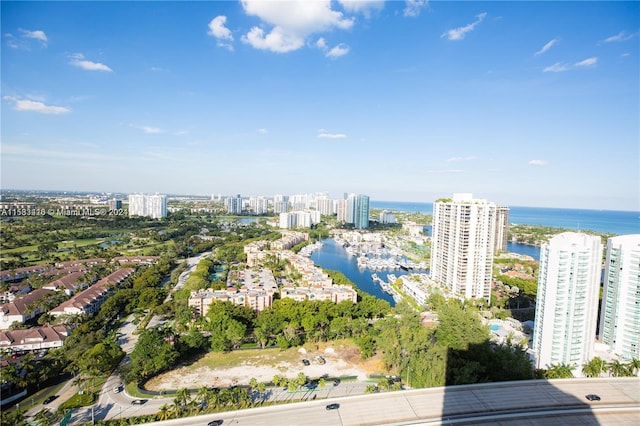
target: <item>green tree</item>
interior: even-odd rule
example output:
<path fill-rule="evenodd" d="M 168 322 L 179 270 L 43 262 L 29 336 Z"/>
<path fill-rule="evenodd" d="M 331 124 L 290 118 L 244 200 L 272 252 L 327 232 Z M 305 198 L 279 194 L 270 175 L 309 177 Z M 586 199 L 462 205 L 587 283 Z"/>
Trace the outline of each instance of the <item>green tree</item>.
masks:
<path fill-rule="evenodd" d="M 582 369 L 582 373 L 587 377 L 599 377 L 606 369 L 606 362 L 599 357 L 595 357 L 587 363 L 583 364 Z"/>
<path fill-rule="evenodd" d="M 618 360 L 614 360 L 608 363 L 607 363 L 606 367 L 611 376 L 616 377 L 620 377 L 629 376 L 632 374 L 628 370 L 625 364 L 624 364 Z"/>
<path fill-rule="evenodd" d="M 559 364 L 552 364 L 545 374 L 545 378 L 550 379 L 566 378 L 570 378 L 574 377 L 573 372 L 574 367 L 568 364 L 561 363 Z"/>
<path fill-rule="evenodd" d="M 78 361 L 78 366 L 83 374 L 93 377 L 100 377 L 108 375 L 118 364 L 125 354 L 124 351 L 112 340 L 106 339 L 87 350 Z"/>
<path fill-rule="evenodd" d="M 162 421 L 170 419 L 172 416 L 172 411 L 169 405 L 168 404 L 164 404 L 159 408 L 157 413 L 156 414 L 156 418 L 158 421 Z"/>
<path fill-rule="evenodd" d="M 141 333 L 134 349 L 131 355 L 131 380 L 145 379 L 172 366 L 178 357 L 178 352 L 171 344 L 166 341 L 163 334 L 155 327 L 150 329 L 146 329 Z"/>

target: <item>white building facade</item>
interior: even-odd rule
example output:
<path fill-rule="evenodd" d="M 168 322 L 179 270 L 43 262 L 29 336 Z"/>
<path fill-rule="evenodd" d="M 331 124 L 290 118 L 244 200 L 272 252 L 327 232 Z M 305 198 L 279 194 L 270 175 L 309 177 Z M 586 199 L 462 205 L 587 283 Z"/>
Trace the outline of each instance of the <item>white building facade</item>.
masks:
<path fill-rule="evenodd" d="M 555 236 L 541 246 L 539 274 L 532 348 L 534 352 L 536 368 L 547 369 L 553 365 L 565 364 L 577 367 L 593 358 L 595 341 L 601 270 L 603 248 L 599 237 L 580 233 L 566 232 Z"/>
<path fill-rule="evenodd" d="M 134 216 L 149 217 L 155 219 L 160 219 L 167 216 L 167 199 L 166 195 L 156 194 L 152 195 L 136 194 L 131 194 L 128 198 L 129 204 L 128 208 L 130 217 Z"/>
<path fill-rule="evenodd" d="M 433 213 L 432 241 L 430 270 L 432 280 L 438 284 L 449 288 L 453 294 L 468 299 L 472 298 L 490 300 L 496 218 L 496 205 L 486 200 L 473 199 L 472 194 L 454 194 L 453 198 L 437 200 L 434 204 Z"/>
<path fill-rule="evenodd" d="M 606 256 L 599 336 L 600 342 L 608 346 L 610 352 L 627 361 L 634 359 L 640 359 L 640 234 L 613 237 L 608 239 Z"/>

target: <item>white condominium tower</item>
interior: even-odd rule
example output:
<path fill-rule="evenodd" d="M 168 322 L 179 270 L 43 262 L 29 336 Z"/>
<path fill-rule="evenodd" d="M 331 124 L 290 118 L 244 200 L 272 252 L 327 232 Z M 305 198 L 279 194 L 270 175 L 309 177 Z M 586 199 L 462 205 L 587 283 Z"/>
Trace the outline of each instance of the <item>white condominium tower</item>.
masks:
<path fill-rule="evenodd" d="M 129 202 L 129 216 L 138 216 L 149 217 L 155 219 L 160 219 L 167 216 L 167 199 L 166 195 L 154 194 L 155 195 L 132 194 L 128 196 Z"/>
<path fill-rule="evenodd" d="M 601 308 L 601 315 L 599 331 L 599 340 L 608 346 L 610 351 L 624 360 L 640 359 L 640 233 L 609 238 L 607 244 L 603 294 Z"/>
<path fill-rule="evenodd" d="M 566 232 L 555 236 L 541 246 L 534 330 L 532 348 L 535 354 L 535 368 L 548 369 L 553 364 L 564 364 L 578 366 L 591 360 L 594 351 L 602 260 L 602 246 L 600 237 L 580 233 Z"/>
<path fill-rule="evenodd" d="M 454 194 L 453 199 L 441 199 L 434 202 L 430 272 L 431 279 L 441 285 L 448 287 L 455 295 L 465 298 L 472 298 L 490 300 L 496 219 L 496 205 L 486 200 L 473 199 L 471 194 Z"/>

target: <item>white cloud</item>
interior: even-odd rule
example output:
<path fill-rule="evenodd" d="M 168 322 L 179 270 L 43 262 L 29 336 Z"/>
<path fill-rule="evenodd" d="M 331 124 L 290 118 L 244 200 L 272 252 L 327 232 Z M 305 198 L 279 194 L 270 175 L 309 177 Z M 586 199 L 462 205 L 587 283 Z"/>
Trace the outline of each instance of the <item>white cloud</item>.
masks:
<path fill-rule="evenodd" d="M 333 59 L 346 55 L 349 51 L 350 49 L 347 45 L 343 44 L 339 44 L 328 51 L 325 55 L 327 57 Z"/>
<path fill-rule="evenodd" d="M 559 62 L 554 64 L 543 69 L 543 72 L 561 72 L 566 71 L 569 69 L 567 65 Z"/>
<path fill-rule="evenodd" d="M 323 50 L 327 49 L 328 45 L 327 47 L 326 41 L 323 37 L 319 38 L 315 44 L 315 46 Z"/>
<path fill-rule="evenodd" d="M 242 41 L 257 49 L 268 50 L 278 53 L 285 53 L 296 50 L 304 45 L 304 38 L 291 34 L 287 34 L 282 28 L 278 27 L 273 28 L 270 33 L 265 34 L 264 30 L 258 27 L 253 27 L 246 35 L 242 36 Z"/>
<path fill-rule="evenodd" d="M 475 160 L 478 158 L 475 156 L 467 156 L 465 157 L 452 157 L 446 160 L 448 162 L 455 162 L 468 161 Z"/>
<path fill-rule="evenodd" d="M 212 19 L 208 25 L 209 29 L 208 34 L 214 36 L 215 38 L 227 40 L 233 40 L 233 37 L 231 31 L 225 27 L 226 20 L 227 20 L 226 16 L 221 15 Z"/>
<path fill-rule="evenodd" d="M 4 99 L 14 103 L 14 110 L 20 111 L 24 111 L 39 112 L 37 113 L 56 115 L 68 113 L 71 111 L 69 108 L 58 106 L 51 106 L 39 101 L 35 101 L 26 99 L 18 99 L 13 97 L 5 96 Z"/>
<path fill-rule="evenodd" d="M 242 0 L 242 5 L 246 13 L 260 18 L 263 22 L 272 26 L 271 30 L 267 33 L 262 27 L 254 26 L 247 34 L 242 36 L 242 41 L 258 49 L 267 50 L 279 53 L 284 53 L 299 49 L 305 44 L 305 38 L 311 34 L 330 30 L 335 28 L 342 29 L 350 29 L 354 23 L 354 18 L 345 18 L 341 12 L 332 10 L 330 0 L 305 1 L 301 0 L 291 1 L 272 1 Z"/>
<path fill-rule="evenodd" d="M 159 128 L 150 126 L 138 125 L 130 124 L 129 127 L 130 127 L 141 130 L 145 133 L 150 134 L 157 134 L 164 133 L 165 131 Z"/>
<path fill-rule="evenodd" d="M 373 11 L 378 11 L 384 9 L 384 0 L 338 0 L 341 5 L 345 11 L 355 13 L 360 13 L 368 18 Z"/>
<path fill-rule="evenodd" d="M 606 43 L 613 42 L 619 42 L 628 40 L 632 38 L 634 34 L 626 34 L 625 30 L 616 35 L 606 38 L 606 39 L 602 41 Z"/>
<path fill-rule="evenodd" d="M 548 164 L 549 163 L 545 160 L 541 160 L 533 159 L 535 160 L 530 160 L 528 164 L 535 166 L 544 166 Z"/>
<path fill-rule="evenodd" d="M 435 170 L 431 169 L 433 170 L 427 170 L 424 172 L 431 174 L 452 174 L 463 173 L 464 171 L 460 169 L 447 169 Z"/>
<path fill-rule="evenodd" d="M 554 38 L 543 46 L 540 50 L 535 53 L 536 56 L 544 53 L 547 51 L 556 44 L 558 40 Z"/>
<path fill-rule="evenodd" d="M 442 34 L 441 37 L 447 37 L 447 39 L 452 41 L 456 41 L 464 39 L 467 33 L 473 30 L 477 25 L 483 21 L 487 14 L 488 13 L 484 12 L 477 15 L 475 21 L 465 26 L 449 30 Z"/>
<path fill-rule="evenodd" d="M 35 39 L 39 41 L 45 46 L 47 46 L 48 39 L 44 31 L 38 30 L 32 31 L 21 29 L 20 30 L 22 34 L 24 36 L 22 37 Z"/>
<path fill-rule="evenodd" d="M 403 16 L 408 17 L 416 17 L 420 15 L 422 8 L 428 7 L 428 0 L 406 0 L 405 4 L 405 8 L 403 12 Z"/>
<path fill-rule="evenodd" d="M 332 59 L 336 59 L 347 54 L 350 50 L 349 46 L 343 43 L 337 45 L 330 49 L 326 40 L 321 37 L 316 41 L 314 45 L 319 49 L 323 51 L 326 57 Z"/>
<path fill-rule="evenodd" d="M 347 134 L 338 133 L 334 134 L 330 133 L 328 133 L 323 129 L 318 130 L 319 134 L 317 136 L 318 138 L 335 139 L 342 139 L 347 138 Z"/>
<path fill-rule="evenodd" d="M 575 67 L 591 67 L 596 65 L 598 60 L 597 57 L 592 57 L 581 61 L 574 64 Z"/>
<path fill-rule="evenodd" d="M 269 132 L 268 129 L 264 128 L 260 128 L 259 130 L 258 128 L 258 132 L 261 134 L 267 134 Z"/>
<path fill-rule="evenodd" d="M 32 158 L 36 157 L 48 159 L 55 158 L 60 158 L 93 160 L 110 161 L 118 160 L 121 161 L 126 159 L 124 158 L 111 155 L 106 155 L 95 152 L 95 148 L 91 148 L 89 152 L 82 152 L 77 149 L 77 147 L 70 147 L 71 150 L 67 151 L 44 149 L 28 146 L 3 143 L 1 147 L 3 155 L 26 156 L 32 159 Z"/>
<path fill-rule="evenodd" d="M 212 19 L 208 25 L 209 31 L 206 33 L 216 38 L 218 46 L 228 48 L 229 50 L 233 50 L 233 45 L 229 42 L 233 42 L 233 37 L 231 32 L 225 25 L 228 17 L 221 15 Z"/>
<path fill-rule="evenodd" d="M 83 54 L 77 53 L 72 55 L 72 60 L 71 58 L 70 64 L 81 68 L 85 70 L 94 71 L 101 71 L 112 72 L 112 69 L 106 65 L 101 63 L 85 60 Z"/>

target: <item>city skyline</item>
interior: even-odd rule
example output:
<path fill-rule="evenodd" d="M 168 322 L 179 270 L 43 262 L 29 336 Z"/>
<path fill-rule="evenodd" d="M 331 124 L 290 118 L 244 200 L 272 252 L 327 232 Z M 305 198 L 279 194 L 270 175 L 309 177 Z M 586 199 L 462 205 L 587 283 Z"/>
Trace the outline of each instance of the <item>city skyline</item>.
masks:
<path fill-rule="evenodd" d="M 455 192 L 470 192 L 503 205 L 640 211 L 638 94 L 640 5 L 636 2 L 337 2 L 221 2 L 166 2 L 2 2 L 2 130 L 1 157 L 3 189 L 186 194 L 293 194 L 302 192 L 363 193 L 375 200 L 429 202 Z"/>

